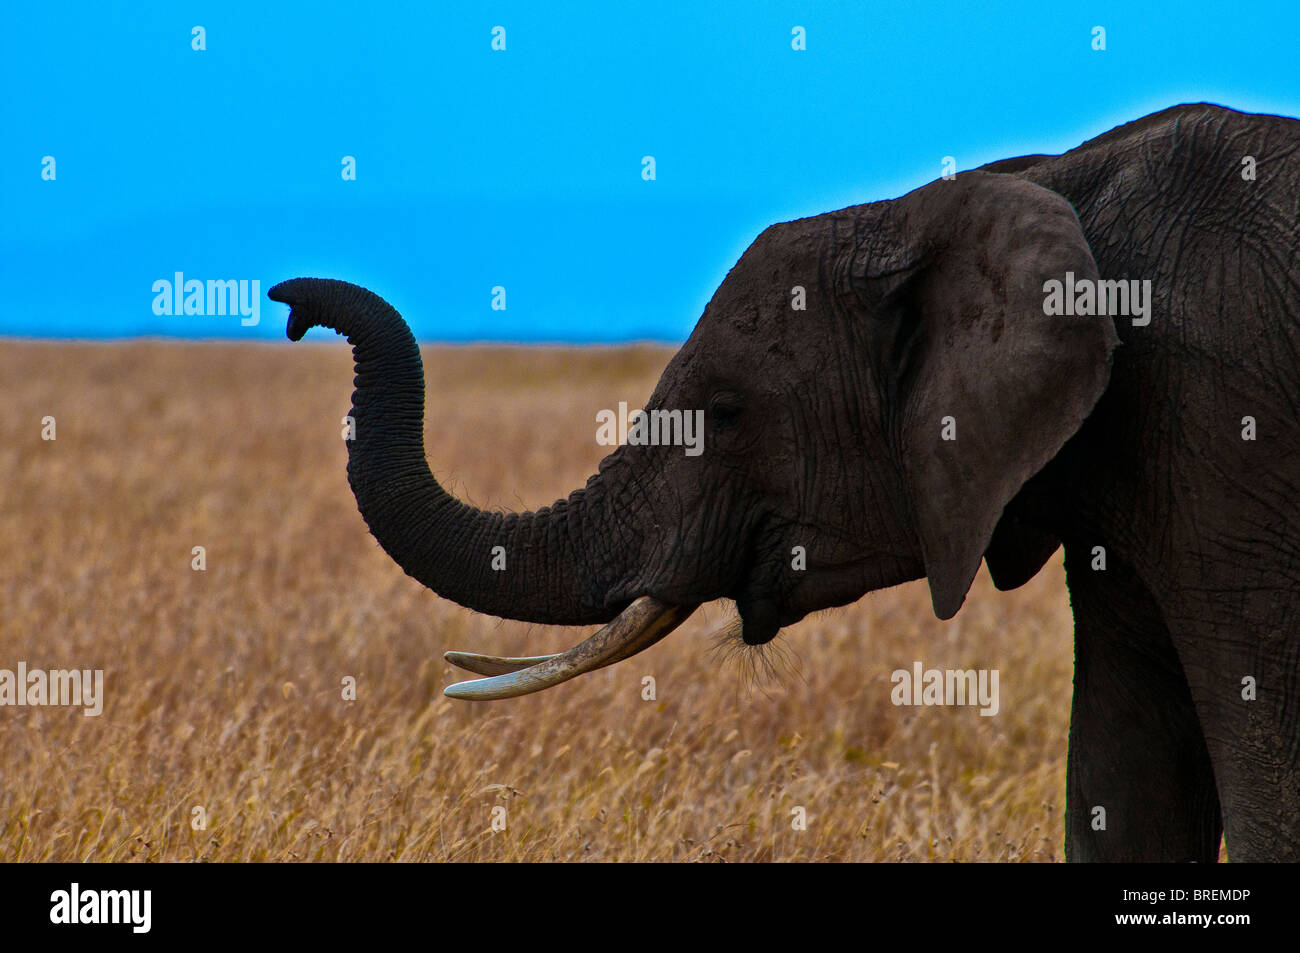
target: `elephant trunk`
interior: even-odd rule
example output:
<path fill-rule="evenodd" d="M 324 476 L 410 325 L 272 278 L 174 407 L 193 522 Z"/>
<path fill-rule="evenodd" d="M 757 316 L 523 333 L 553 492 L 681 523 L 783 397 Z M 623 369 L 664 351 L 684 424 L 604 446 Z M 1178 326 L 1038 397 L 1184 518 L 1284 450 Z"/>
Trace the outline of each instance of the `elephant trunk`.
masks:
<path fill-rule="evenodd" d="M 565 500 L 531 513 L 505 514 L 482 511 L 454 499 L 434 478 L 426 462 L 423 434 L 425 383 L 419 347 L 402 317 L 382 298 L 358 286 L 335 280 L 299 278 L 280 283 L 268 291 L 270 299 L 291 305 L 286 334 L 295 342 L 317 324 L 344 334 L 353 348 L 356 373 L 352 412 L 356 434 L 348 443 L 348 477 L 360 511 L 374 537 L 406 573 L 440 595 L 478 612 L 536 623 L 572 625 L 606 622 L 624 605 L 607 603 L 607 595 L 623 570 L 609 546 L 603 543 L 612 527 L 609 498 L 600 475 Z"/>

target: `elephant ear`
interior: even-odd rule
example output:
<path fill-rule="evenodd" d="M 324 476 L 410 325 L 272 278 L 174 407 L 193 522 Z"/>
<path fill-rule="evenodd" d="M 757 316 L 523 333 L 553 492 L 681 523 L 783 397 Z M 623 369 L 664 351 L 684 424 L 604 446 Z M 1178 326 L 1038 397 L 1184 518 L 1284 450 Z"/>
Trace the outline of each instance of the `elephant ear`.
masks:
<path fill-rule="evenodd" d="M 937 617 L 950 619 L 959 609 L 987 550 L 998 584 L 1018 585 L 1034 574 L 1057 545 L 1038 532 L 1004 526 L 992 544 L 1005 506 L 1079 428 L 1107 385 L 1116 334 L 1111 317 L 1046 315 L 1046 281 L 1097 280 L 1098 270 L 1073 209 L 1061 195 L 1013 176 L 970 171 L 949 181 L 940 180 L 889 203 L 866 207 L 880 210 L 854 264 L 854 283 L 868 312 L 873 363 L 921 548 Z"/>

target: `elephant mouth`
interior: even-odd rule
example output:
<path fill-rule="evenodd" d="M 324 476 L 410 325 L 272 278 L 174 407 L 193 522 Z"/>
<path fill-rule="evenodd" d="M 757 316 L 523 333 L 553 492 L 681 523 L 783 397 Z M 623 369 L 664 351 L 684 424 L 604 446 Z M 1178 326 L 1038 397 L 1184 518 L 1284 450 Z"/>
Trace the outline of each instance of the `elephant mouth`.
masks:
<path fill-rule="evenodd" d="M 900 580 L 923 577 L 924 572 L 910 566 L 898 568 L 892 555 L 854 555 L 832 562 L 810 563 L 796 580 L 781 576 L 781 563 L 775 563 L 773 572 L 753 572 L 733 596 L 741 619 L 740 637 L 747 645 L 762 645 L 774 639 L 783 628 L 796 624 L 812 613 L 856 602 L 864 593 L 896 584 Z"/>
<path fill-rule="evenodd" d="M 646 595 L 634 600 L 614 619 L 588 638 L 566 652 L 553 655 L 511 658 L 453 651 L 445 653 L 444 659 L 460 668 L 486 677 L 449 685 L 443 692 L 449 697 L 467 700 L 490 700 L 517 697 L 546 689 L 581 675 L 626 659 L 652 646 L 678 627 L 698 608 L 698 604 L 677 605 Z"/>

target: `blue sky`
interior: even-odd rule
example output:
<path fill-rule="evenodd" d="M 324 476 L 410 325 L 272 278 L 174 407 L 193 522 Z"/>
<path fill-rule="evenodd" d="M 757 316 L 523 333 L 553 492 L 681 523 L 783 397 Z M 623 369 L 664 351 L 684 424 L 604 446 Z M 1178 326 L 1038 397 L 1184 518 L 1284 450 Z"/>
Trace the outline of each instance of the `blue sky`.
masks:
<path fill-rule="evenodd" d="M 422 341 L 682 341 L 731 265 L 760 231 L 774 222 L 898 195 L 937 177 L 947 154 L 963 169 L 1015 154 L 1062 151 L 1122 122 L 1179 102 L 1209 100 L 1242 109 L 1300 116 L 1299 3 L 1287 2 L 883 3 L 822 2 L 492 3 L 376 3 L 325 8 L 310 3 L 25 3 L 6 13 L 0 113 L 0 263 L 6 294 L 0 309 L 0 335 L 71 337 L 163 336 L 282 340 L 285 309 L 263 297 L 273 283 L 299 274 L 341 278 L 368 286 L 398 306 Z M 180 271 L 188 278 L 259 280 L 261 323 L 245 328 L 237 316 L 155 315 L 153 283 Z M 493 286 L 506 288 L 506 311 L 491 309 Z M 490 49 L 495 25 L 506 28 L 506 51 Z M 1106 51 L 1091 49 L 1091 30 L 1106 27 Z M 805 27 L 807 50 L 791 50 L 793 27 Z M 340 176 L 345 154 L 356 157 L 356 181 Z M 195 25 L 205 28 L 206 51 L 191 49 Z M 641 178 L 645 155 L 655 157 L 656 180 Z M 55 157 L 55 180 L 41 178 L 44 156 Z"/>

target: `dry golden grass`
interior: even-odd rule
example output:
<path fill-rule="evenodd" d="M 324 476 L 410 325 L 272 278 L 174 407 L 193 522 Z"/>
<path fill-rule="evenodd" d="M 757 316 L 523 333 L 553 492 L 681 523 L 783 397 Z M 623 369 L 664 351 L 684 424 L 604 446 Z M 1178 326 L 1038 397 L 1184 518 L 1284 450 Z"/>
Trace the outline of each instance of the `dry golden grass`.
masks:
<path fill-rule="evenodd" d="M 521 655 L 563 650 L 588 632 L 484 619 L 436 597 L 403 574 L 368 535 L 348 488 L 340 426 L 351 392 L 350 350 L 336 345 L 75 345 L 7 341 L 0 359 L 5 405 L 0 453 L 0 668 L 104 668 L 106 703 L 98 719 L 69 708 L 0 708 L 0 860 L 1062 860 L 1064 768 L 1072 663 L 1071 623 L 1059 557 L 1021 591 L 997 594 L 982 573 L 963 611 L 949 624 L 934 619 L 924 582 L 868 596 L 854 606 L 808 618 L 778 639 L 780 679 L 752 684 L 744 659 L 721 660 L 711 647 L 731 610 L 716 603 L 644 655 L 535 696 L 493 703 L 450 702 L 440 690 L 463 674 L 441 661 L 446 648 Z M 671 352 L 654 348 L 600 350 L 427 348 L 430 463 L 445 484 L 482 507 L 523 508 L 549 503 L 582 483 L 603 453 L 594 440 L 594 411 L 623 398 L 640 407 Z M 982 718 L 974 708 L 894 708 L 888 675 L 916 659 L 934 667 L 1000 669 L 1001 713 Z M 57 417 L 57 441 L 40 440 L 42 416 Z M 657 701 L 641 700 L 642 676 L 657 678 Z M 207 571 L 191 570 L 193 546 L 207 547 Z M 506 807 L 507 830 L 491 832 L 491 809 Z M 341 679 L 356 677 L 359 699 L 342 701 Z M 793 807 L 807 809 L 807 831 L 791 830 Z M 206 809 L 207 830 L 191 828 L 193 807 Z"/>

